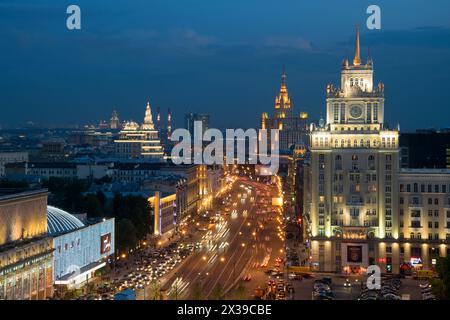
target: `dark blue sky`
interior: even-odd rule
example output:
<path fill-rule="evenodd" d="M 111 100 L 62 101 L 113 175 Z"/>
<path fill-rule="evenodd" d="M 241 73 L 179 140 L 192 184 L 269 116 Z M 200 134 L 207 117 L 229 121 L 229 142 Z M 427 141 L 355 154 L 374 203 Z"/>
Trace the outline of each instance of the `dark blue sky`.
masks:
<path fill-rule="evenodd" d="M 281 69 L 286 66 L 289 91 L 293 100 L 295 112 L 308 111 L 314 119 L 325 111 L 325 87 L 330 81 L 338 85 L 341 60 L 352 56 L 355 24 L 362 25 L 361 38 L 364 56 L 369 45 L 375 68 L 375 78 L 385 83 L 387 121 L 391 124 L 400 123 L 403 131 L 417 128 L 450 126 L 450 0 L 373 1 L 355 0 L 338 1 L 264 0 L 109 0 L 77 0 L 71 1 L 49 0 L 0 0 L 0 125 L 16 125 L 29 120 L 45 124 L 54 123 L 63 124 L 93 122 L 108 118 L 115 107 L 121 119 L 142 120 L 147 99 L 164 111 L 171 106 L 175 125 L 182 125 L 184 112 L 210 112 L 212 125 L 218 127 L 247 127 L 257 125 L 260 111 L 272 111 L 274 97 L 279 87 Z M 365 27 L 366 9 L 369 4 L 378 4 L 382 11 L 382 30 L 369 31 Z M 82 31 L 66 30 L 66 7 L 71 4 L 80 5 L 82 12 Z"/>

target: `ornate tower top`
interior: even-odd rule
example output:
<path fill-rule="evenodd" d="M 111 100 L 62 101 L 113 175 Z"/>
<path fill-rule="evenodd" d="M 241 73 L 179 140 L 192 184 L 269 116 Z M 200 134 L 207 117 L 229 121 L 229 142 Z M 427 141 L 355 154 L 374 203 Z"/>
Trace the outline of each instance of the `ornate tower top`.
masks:
<path fill-rule="evenodd" d="M 286 74 L 284 70 L 283 71 L 281 78 L 281 85 L 280 92 L 275 98 L 275 114 L 276 118 L 280 118 L 291 117 L 291 101 L 289 97 L 287 88 L 286 83 Z"/>
<path fill-rule="evenodd" d="M 144 122 L 141 129 L 152 130 L 154 129 L 154 126 L 152 118 L 150 103 L 148 101 L 147 104 L 145 113 Z"/>
<path fill-rule="evenodd" d="M 353 61 L 353 65 L 355 66 L 359 66 L 361 65 L 360 50 L 360 40 L 359 27 L 357 27 L 356 34 L 356 38 L 355 53 Z"/>

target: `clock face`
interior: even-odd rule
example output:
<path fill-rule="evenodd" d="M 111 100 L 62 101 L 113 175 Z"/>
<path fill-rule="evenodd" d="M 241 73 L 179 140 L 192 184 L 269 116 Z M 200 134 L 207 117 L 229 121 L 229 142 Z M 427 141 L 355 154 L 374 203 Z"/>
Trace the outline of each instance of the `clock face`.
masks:
<path fill-rule="evenodd" d="M 362 109 L 361 107 L 357 105 L 353 105 L 352 107 L 351 105 L 350 111 L 350 115 L 354 118 L 359 118 L 362 114 Z"/>

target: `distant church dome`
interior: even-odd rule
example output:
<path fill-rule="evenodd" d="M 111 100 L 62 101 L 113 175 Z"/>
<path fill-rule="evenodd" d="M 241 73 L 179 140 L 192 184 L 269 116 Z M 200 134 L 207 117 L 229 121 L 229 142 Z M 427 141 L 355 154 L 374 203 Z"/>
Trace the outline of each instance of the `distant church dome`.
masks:
<path fill-rule="evenodd" d="M 67 212 L 58 208 L 51 206 L 47 206 L 47 215 L 48 235 L 54 235 L 61 234 L 73 231 L 81 228 L 85 226 L 79 219 Z"/>

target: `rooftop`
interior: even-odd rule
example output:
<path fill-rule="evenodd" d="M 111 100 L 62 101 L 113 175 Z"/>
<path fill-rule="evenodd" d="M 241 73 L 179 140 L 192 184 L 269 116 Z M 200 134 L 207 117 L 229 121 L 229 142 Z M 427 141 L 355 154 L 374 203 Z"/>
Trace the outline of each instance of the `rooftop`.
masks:
<path fill-rule="evenodd" d="M 52 236 L 67 233 L 84 227 L 85 226 L 79 219 L 67 212 L 58 208 L 51 206 L 47 206 L 47 216 L 48 234 Z"/>

